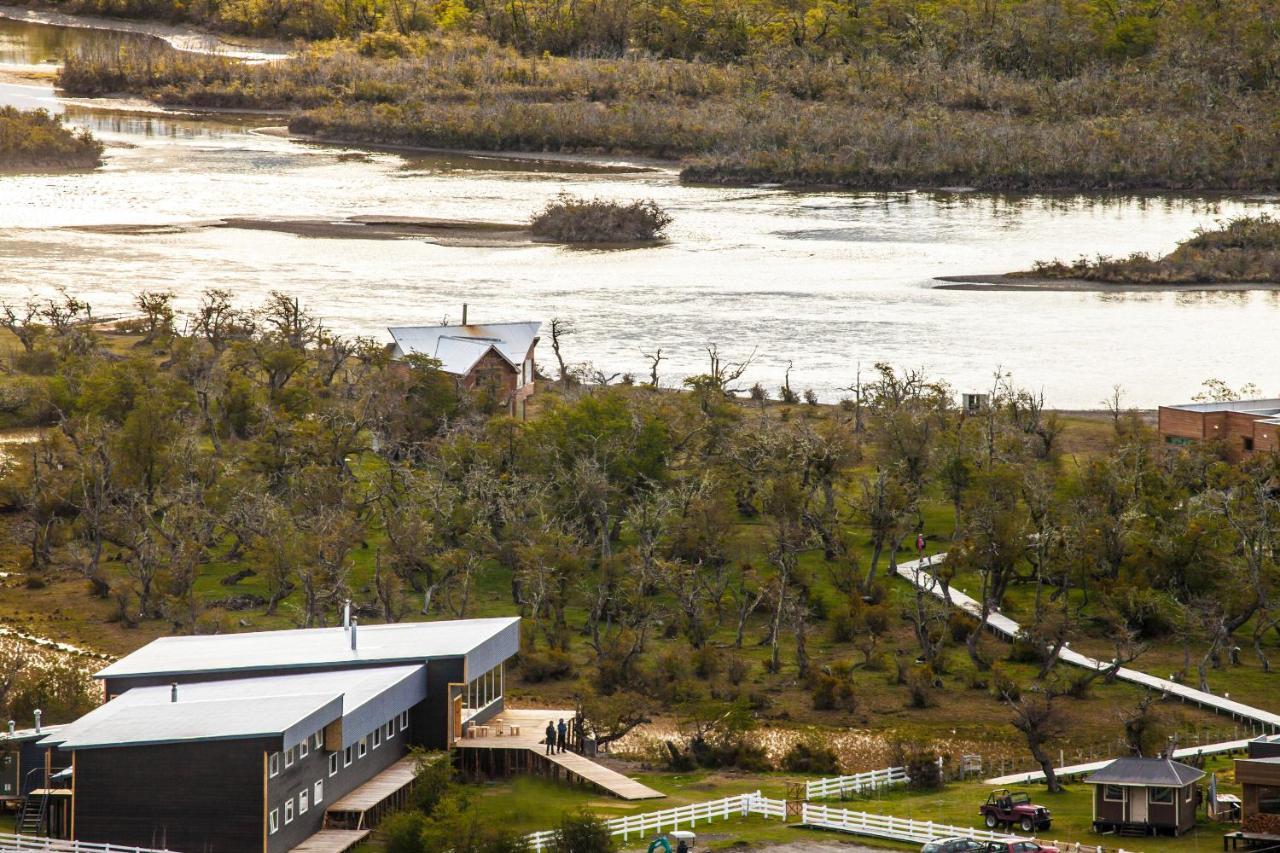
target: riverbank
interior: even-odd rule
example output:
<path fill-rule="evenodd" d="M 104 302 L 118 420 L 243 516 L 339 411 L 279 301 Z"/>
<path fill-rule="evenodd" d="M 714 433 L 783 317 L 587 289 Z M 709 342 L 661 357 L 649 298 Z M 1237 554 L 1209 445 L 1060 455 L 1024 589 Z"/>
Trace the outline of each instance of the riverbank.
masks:
<path fill-rule="evenodd" d="M 200 54 L 216 55 L 253 62 L 277 61 L 285 58 L 291 53 L 285 44 L 276 40 L 244 37 L 230 37 L 209 32 L 191 25 L 165 23 L 149 20 L 127 20 L 91 15 L 73 15 L 50 9 L 8 5 L 0 5 L 0 18 L 32 24 L 60 27 L 103 30 L 150 37 L 162 42 L 177 51 Z"/>
<path fill-rule="evenodd" d="M 20 173 L 38 171 L 76 171 L 96 168 L 101 162 L 103 146 L 87 129 L 73 130 L 63 124 L 61 118 L 41 109 L 33 110 L 20 110 L 13 107 L 0 107 L 0 173 Z"/>
<path fill-rule="evenodd" d="M 1280 291 L 1280 282 L 1171 283 L 1167 282 L 1136 283 L 1132 282 L 1111 282 L 1070 278 L 1040 277 L 1028 274 L 1007 274 L 942 276 L 934 278 L 936 290 L 1024 292 L 1140 293 Z"/>

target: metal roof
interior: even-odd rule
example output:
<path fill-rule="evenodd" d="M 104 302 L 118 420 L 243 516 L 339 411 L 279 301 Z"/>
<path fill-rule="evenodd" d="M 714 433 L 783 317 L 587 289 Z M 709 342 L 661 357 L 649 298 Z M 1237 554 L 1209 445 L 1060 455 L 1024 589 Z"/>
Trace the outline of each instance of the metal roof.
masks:
<path fill-rule="evenodd" d="M 1129 757 L 1116 759 L 1084 780 L 1089 784 L 1105 784 L 1146 787 L 1181 787 L 1195 782 L 1205 776 L 1204 772 L 1185 764 L 1166 758 Z"/>
<path fill-rule="evenodd" d="M 457 375 L 465 375 L 491 347 L 515 367 L 525 360 L 539 333 L 540 321 L 525 322 L 447 326 L 394 327 L 387 329 L 395 342 L 395 354 L 399 357 L 412 354 L 426 355 L 441 360 L 443 371 Z"/>
<path fill-rule="evenodd" d="M 289 748 L 339 718 L 343 719 L 343 746 L 352 743 L 382 723 L 426 697 L 426 666 L 419 664 L 188 683 L 178 685 L 176 703 L 168 685 L 132 688 L 45 739 L 45 745 L 60 744 L 66 749 L 282 736 L 282 748 Z"/>
<path fill-rule="evenodd" d="M 33 728 L 16 730 L 10 734 L 7 730 L 0 730 L 0 747 L 10 743 L 30 741 L 40 739 L 65 727 L 60 725 L 42 725 L 39 731 Z"/>
<path fill-rule="evenodd" d="M 1280 398 L 1225 401 L 1199 403 L 1188 403 L 1164 406 L 1165 408 L 1206 413 L 1217 412 L 1233 412 L 1256 415 L 1280 415 Z"/>
<path fill-rule="evenodd" d="M 281 670 L 327 666 L 388 664 L 465 656 L 468 671 L 476 676 L 519 651 L 519 617 L 492 618 L 358 626 L 356 650 L 351 648 L 349 630 L 340 627 L 160 638 L 98 672 L 97 678 L 105 678 L 264 670 Z"/>

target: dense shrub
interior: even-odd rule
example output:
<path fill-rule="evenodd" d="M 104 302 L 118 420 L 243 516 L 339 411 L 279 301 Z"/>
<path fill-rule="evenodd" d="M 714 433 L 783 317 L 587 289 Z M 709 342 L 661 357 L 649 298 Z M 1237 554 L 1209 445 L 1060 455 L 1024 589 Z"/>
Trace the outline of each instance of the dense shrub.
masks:
<path fill-rule="evenodd" d="M 561 679 L 569 675 L 572 669 L 572 662 L 568 655 L 556 650 L 522 652 L 519 658 L 520 672 L 524 680 L 529 683 L 537 683 Z"/>
<path fill-rule="evenodd" d="M 531 221 L 531 229 L 535 236 L 557 242 L 570 243 L 617 243 L 654 241 L 662 238 L 673 218 L 651 200 L 623 203 L 600 199 L 586 200 L 562 196 L 534 216 Z"/>
<path fill-rule="evenodd" d="M 43 109 L 24 111 L 10 106 L 0 107 L 0 171 L 21 171 L 46 168 L 92 168 L 99 165 L 103 147 L 88 130 L 74 131 L 64 126 L 61 117 L 53 115 Z"/>
<path fill-rule="evenodd" d="M 833 749 L 812 739 L 803 739 L 796 742 L 782 758 L 782 768 L 790 772 L 825 775 L 836 775 L 840 774 L 839 758 Z"/>
<path fill-rule="evenodd" d="M 855 685 L 853 679 L 853 665 L 846 662 L 839 662 L 814 673 L 811 684 L 811 696 L 814 709 L 822 710 L 842 710 L 851 712 L 856 710 L 858 705 Z"/>
<path fill-rule="evenodd" d="M 550 849 L 556 853 L 613 853 L 619 848 L 616 841 L 603 819 L 584 811 L 564 814 L 549 843 Z"/>

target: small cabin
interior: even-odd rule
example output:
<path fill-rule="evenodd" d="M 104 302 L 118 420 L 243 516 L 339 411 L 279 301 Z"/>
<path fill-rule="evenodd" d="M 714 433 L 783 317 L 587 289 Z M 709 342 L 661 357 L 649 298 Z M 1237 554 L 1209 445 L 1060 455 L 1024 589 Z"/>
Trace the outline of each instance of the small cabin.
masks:
<path fill-rule="evenodd" d="M 397 359 L 416 354 L 436 359 L 444 373 L 451 375 L 461 388 L 486 391 L 508 407 L 510 414 L 523 417 L 528 398 L 534 390 L 536 374 L 535 350 L 539 339 L 540 322 L 468 324 L 465 311 L 463 325 L 395 327 L 388 330 L 393 339 L 392 356 Z"/>
<path fill-rule="evenodd" d="M 1162 834 L 1179 835 L 1193 828 L 1195 824 L 1198 799 L 1196 783 L 1205 776 L 1203 771 L 1168 758 L 1133 757 L 1117 759 L 1088 777 L 1085 782 L 1093 786 L 1093 827 L 1095 832 L 1152 835 Z"/>

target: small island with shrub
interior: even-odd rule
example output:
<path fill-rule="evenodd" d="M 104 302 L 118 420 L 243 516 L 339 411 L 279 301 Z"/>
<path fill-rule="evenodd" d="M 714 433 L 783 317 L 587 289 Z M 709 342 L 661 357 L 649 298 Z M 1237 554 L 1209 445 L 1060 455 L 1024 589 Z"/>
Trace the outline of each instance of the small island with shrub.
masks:
<path fill-rule="evenodd" d="M 23 110 L 7 106 L 0 109 L 0 173 L 28 172 L 54 169 L 59 170 L 91 169 L 100 165 L 103 146 L 88 130 L 72 130 L 64 125 L 60 116 L 54 115 L 43 109 Z"/>
<path fill-rule="evenodd" d="M 946 289 L 1127 290 L 1178 289 L 1244 290 L 1280 289 L 1280 221 L 1267 213 L 1233 218 L 1213 229 L 1199 228 L 1171 252 L 1159 257 L 1138 251 L 1122 258 L 1099 255 L 1093 258 L 1082 256 L 1069 263 L 1058 260 L 1036 262 L 1031 270 L 998 275 L 942 277 Z"/>
<path fill-rule="evenodd" d="M 673 218 L 652 200 L 621 202 L 598 199 L 590 200 L 561 196 L 532 217 L 530 227 L 535 238 L 554 242 L 572 244 L 625 244 L 655 242 L 665 239 L 665 230 Z"/>

